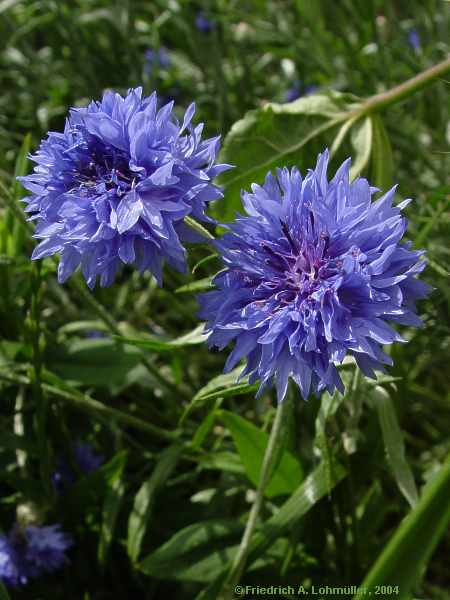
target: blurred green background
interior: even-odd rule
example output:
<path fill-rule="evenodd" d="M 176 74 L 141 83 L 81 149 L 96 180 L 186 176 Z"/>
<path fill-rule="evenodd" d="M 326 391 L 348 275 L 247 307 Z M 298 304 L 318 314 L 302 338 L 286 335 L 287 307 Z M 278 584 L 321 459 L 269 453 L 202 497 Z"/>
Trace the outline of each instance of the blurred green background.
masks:
<path fill-rule="evenodd" d="M 35 150 L 48 130 L 62 130 L 68 109 L 98 98 L 107 87 L 121 92 L 138 85 L 174 101 L 179 116 L 193 99 L 207 135 L 226 134 L 247 111 L 335 90 L 364 98 L 386 90 L 448 57 L 450 46 L 450 3 L 445 0 L 290 0 L 213 0 L 206 2 L 146 0 L 0 0 L 0 418 L 0 529 L 9 530 L 18 505 L 32 501 L 48 522 L 60 522 L 75 538 L 68 569 L 12 592 L 12 598 L 98 600 L 118 598 L 215 598 L 214 581 L 238 544 L 259 470 L 247 457 L 261 454 L 266 439 L 251 429 L 252 424 L 267 432 L 274 412 L 269 393 L 256 403 L 249 387 L 236 388 L 223 378 L 205 390 L 210 378 L 221 374 L 225 355 L 208 352 L 202 345 L 165 343 L 197 327 L 195 282 L 210 276 L 218 267 L 207 248 L 199 247 L 191 253 L 189 278 L 167 271 L 163 290 L 151 280 L 126 269 L 112 288 L 94 291 L 94 301 L 101 303 L 122 334 L 132 338 L 154 336 L 146 347 L 116 344 L 97 304 L 76 284 L 57 285 L 54 262 L 46 259 L 41 268 L 28 261 L 34 244 L 6 198 L 17 204 L 23 191 L 13 178 L 29 169 L 25 153 Z M 388 157 L 393 184 L 399 183 L 398 196 L 415 198 L 407 211 L 414 246 L 426 248 L 429 262 L 425 277 L 437 290 L 421 307 L 425 329 L 404 332 L 409 344 L 391 349 L 395 365 L 376 389 L 362 380 L 349 398 L 295 401 L 286 438 L 287 449 L 299 462 L 285 467 L 294 479 L 265 501 L 263 519 L 274 517 L 297 486 L 321 464 L 326 466 L 316 479 L 322 493 L 256 553 L 244 580 L 253 584 L 357 585 L 363 580 L 410 510 L 417 492 L 439 471 L 450 450 L 449 384 L 450 304 L 449 264 L 450 74 L 381 115 L 393 155 Z M 450 535 L 426 522 L 398 550 L 398 579 L 415 579 L 409 597 L 424 600 L 450 599 Z M 74 440 L 89 440 L 106 461 L 99 473 L 79 478 L 68 498 L 57 497 L 48 480 L 58 456 L 70 453 Z M 38 407 L 31 376 L 38 356 L 42 363 L 43 401 Z M 169 439 L 194 396 L 196 408 L 183 420 L 182 450 Z M 90 403 L 92 399 L 139 419 L 140 426 L 132 425 Z M 445 522 L 449 510 L 448 493 L 431 511 Z M 333 468 L 342 463 L 348 475 L 333 483 Z M 315 165 L 316 148 L 307 151 L 306 167 Z M 25 438 L 13 423 L 16 414 L 22 415 Z M 155 557 L 155 551 L 171 539 L 173 544 Z M 159 426 L 158 432 L 146 431 L 143 422 Z M 172 537 L 186 527 L 195 527 L 180 538 Z M 16 453 L 26 452 L 25 469 Z M 191 281 L 192 290 L 174 292 Z M 419 559 L 418 547 L 431 551 Z M 146 569 L 138 566 L 149 556 Z"/>

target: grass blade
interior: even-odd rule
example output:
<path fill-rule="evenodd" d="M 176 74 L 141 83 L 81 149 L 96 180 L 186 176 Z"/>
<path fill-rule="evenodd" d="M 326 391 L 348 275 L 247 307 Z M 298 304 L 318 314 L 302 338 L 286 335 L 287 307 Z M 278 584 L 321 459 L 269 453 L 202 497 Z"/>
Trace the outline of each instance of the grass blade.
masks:
<path fill-rule="evenodd" d="M 411 597 L 411 592 L 417 584 L 434 549 L 447 528 L 450 521 L 450 454 L 442 468 L 426 486 L 420 500 L 417 505 L 400 525 L 362 583 L 362 587 L 373 589 L 377 585 L 387 585 L 398 586 L 400 591 L 397 599 L 405 600 Z"/>

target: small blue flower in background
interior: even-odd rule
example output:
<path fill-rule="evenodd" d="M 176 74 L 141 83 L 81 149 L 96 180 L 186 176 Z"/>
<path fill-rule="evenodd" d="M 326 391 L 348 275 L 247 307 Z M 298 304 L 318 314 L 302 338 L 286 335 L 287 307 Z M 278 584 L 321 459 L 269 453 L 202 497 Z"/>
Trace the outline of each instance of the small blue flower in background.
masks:
<path fill-rule="evenodd" d="M 104 463 L 104 456 L 96 453 L 92 445 L 86 442 L 78 442 L 73 449 L 73 455 L 74 461 L 80 471 L 84 474 L 88 474 L 97 470 Z M 76 475 L 66 460 L 61 456 L 57 462 L 57 467 L 52 476 L 53 483 L 58 492 L 62 492 L 66 486 L 74 483 L 76 479 Z"/>
<path fill-rule="evenodd" d="M 162 46 L 158 49 L 156 51 L 150 48 L 145 51 L 145 56 L 144 71 L 147 75 L 151 75 L 156 67 L 159 70 L 165 70 L 170 67 L 171 61 L 168 52 L 166 48 Z"/>
<path fill-rule="evenodd" d="M 105 332 L 97 330 L 88 330 L 86 333 L 86 337 L 90 339 L 99 339 L 108 337 L 105 333 Z"/>
<path fill-rule="evenodd" d="M 278 169 L 276 178 L 269 172 L 262 187 L 253 183 L 252 193 L 243 193 L 242 197 L 247 216 L 238 218 L 216 245 L 226 268 L 215 277 L 214 283 L 217 289 L 201 296 L 201 316 L 208 321 L 209 345 L 222 349 L 234 340 L 235 346 L 225 365 L 225 371 L 230 371 L 244 356 L 248 362 L 241 376 L 249 374 L 250 383 L 261 381 L 259 393 L 275 380 L 279 402 L 285 397 L 289 376 L 295 380 L 306 400 L 310 392 L 318 394 L 325 388 L 331 393 L 337 388 L 343 393 L 344 388 L 336 367 L 349 353 L 367 376 L 374 377 L 374 369 L 383 369 L 383 364 L 392 364 L 391 358 L 382 351 L 380 345 L 404 340 L 387 322 L 419 327 L 422 323 L 416 314 L 415 301 L 428 295 L 429 286 L 415 278 L 425 267 L 421 251 L 412 251 L 410 242 L 400 243 L 408 225 L 400 212 L 410 201 L 393 206 L 395 186 L 373 203 L 371 197 L 375 191 L 363 177 L 349 182 L 350 159 L 344 162 L 331 181 L 327 180 L 328 150 L 318 157 L 317 166 L 303 178 L 297 169 Z"/>
<path fill-rule="evenodd" d="M 66 552 L 73 544 L 72 539 L 60 530 L 60 525 L 40 527 L 30 525 L 23 528 L 16 525 L 12 528 L 8 536 L 0 535 L 0 577 L 5 584 L 11 587 L 17 587 L 25 584 L 32 578 L 37 578 L 44 574 L 56 571 L 68 562 Z"/>
<path fill-rule="evenodd" d="M 33 173 L 19 179 L 32 194 L 24 200 L 32 219 L 38 220 L 35 237 L 42 240 L 33 252 L 32 259 L 38 259 L 58 253 L 61 257 L 58 270 L 58 279 L 61 284 L 80 266 L 89 287 L 94 288 L 98 276 L 102 287 L 111 285 L 120 267 L 125 264 L 133 265 L 141 272 L 150 270 L 161 285 L 163 262 L 182 272 L 186 267 L 184 241 L 195 241 L 195 237 L 182 221 L 187 214 L 200 221 L 212 221 L 204 214 L 207 204 L 223 195 L 212 179 L 230 166 L 214 164 L 220 144 L 219 137 L 201 140 L 203 123 L 194 127 L 191 122 L 195 112 L 194 103 L 188 107 L 181 125 L 172 113 L 173 102 L 158 108 L 157 93 L 142 98 L 142 87 L 128 91 L 125 97 L 108 90 L 100 102 L 93 101 L 85 108 L 72 108 L 63 133 L 50 132 L 31 159 L 37 164 Z"/>
<path fill-rule="evenodd" d="M 27 582 L 27 579 L 24 575 L 19 565 L 18 557 L 14 547 L 6 536 L 0 534 L 0 578 L 3 582 L 3 583 L 9 587 L 16 587 Z"/>
<path fill-rule="evenodd" d="M 214 29 L 215 25 L 214 21 L 211 20 L 206 17 L 203 11 L 199 11 L 196 16 L 195 23 L 198 30 L 204 33 L 208 33 Z"/>
<path fill-rule="evenodd" d="M 416 51 L 420 50 L 421 45 L 420 40 L 420 36 L 417 29 L 413 28 L 408 31 L 408 32 L 407 36 L 409 45 L 410 45 L 412 49 Z"/>
<path fill-rule="evenodd" d="M 309 95 L 313 93 L 317 90 L 317 86 L 313 84 L 308 84 L 302 87 L 302 86 L 299 80 L 294 80 L 291 86 L 285 91 L 284 98 L 284 102 L 292 102 L 300 97 Z"/>
<path fill-rule="evenodd" d="M 97 470 L 104 462 L 104 456 L 96 453 L 92 445 L 88 443 L 79 442 L 75 445 L 74 452 L 74 456 L 76 463 L 81 471 L 85 474 L 88 474 Z"/>
<path fill-rule="evenodd" d="M 291 86 L 286 90 L 284 97 L 285 102 L 292 102 L 297 99 L 301 96 L 301 85 L 299 80 L 294 80 L 296 81 L 293 81 Z"/>

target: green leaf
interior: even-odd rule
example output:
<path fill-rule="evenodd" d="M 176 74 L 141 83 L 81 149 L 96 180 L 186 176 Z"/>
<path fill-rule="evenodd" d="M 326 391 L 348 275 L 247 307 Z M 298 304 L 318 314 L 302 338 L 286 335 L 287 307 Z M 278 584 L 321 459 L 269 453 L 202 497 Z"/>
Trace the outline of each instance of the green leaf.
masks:
<path fill-rule="evenodd" d="M 70 334 L 74 333 L 83 332 L 91 332 L 96 331 L 108 333 L 109 330 L 103 321 L 99 320 L 87 320 L 85 321 L 73 321 L 69 323 L 64 324 L 58 329 L 58 333 Z"/>
<path fill-rule="evenodd" d="M 196 293 L 208 290 L 212 288 L 212 280 L 214 276 L 210 276 L 181 286 L 175 290 L 175 293 Z"/>
<path fill-rule="evenodd" d="M 373 131 L 372 126 L 372 119 L 369 117 L 365 117 L 353 126 L 351 132 L 351 142 L 354 151 L 352 165 L 350 169 L 350 179 L 353 179 L 360 175 L 361 173 L 369 163 L 372 147 L 372 135 Z"/>
<path fill-rule="evenodd" d="M 386 452 L 388 462 L 400 490 L 411 506 L 415 506 L 418 501 L 418 494 L 412 471 L 405 457 L 405 451 L 403 435 L 399 425 L 394 405 L 387 391 L 378 385 L 373 391 Z"/>
<path fill-rule="evenodd" d="M 441 537 L 447 530 L 450 520 L 450 454 L 441 469 L 425 487 L 418 503 L 403 521 L 393 535 L 364 580 L 361 586 L 372 590 L 377 585 L 390 585 L 399 587 L 400 592 L 397 598 L 403 600 L 411 598 L 411 593 L 423 575 L 424 569 Z"/>
<path fill-rule="evenodd" d="M 120 345 L 108 338 L 82 339 L 71 340 L 66 346 L 64 355 L 56 358 L 53 369 L 62 379 L 76 382 L 85 385 L 90 385 L 109 388 L 114 394 L 122 389 L 131 370 L 138 366 L 141 361 L 141 353 L 136 349 L 130 346 Z"/>
<path fill-rule="evenodd" d="M 199 463 L 202 468 L 209 469 L 231 472 L 236 474 L 245 475 L 245 470 L 239 456 L 232 452 L 223 451 L 219 452 L 209 453 L 199 458 Z"/>
<path fill-rule="evenodd" d="M 338 463 L 334 463 L 331 474 L 325 464 L 321 463 L 317 467 L 285 502 L 276 513 L 259 527 L 251 545 L 249 564 L 259 556 L 265 549 L 271 545 L 276 538 L 292 530 L 301 519 L 314 505 L 331 491 L 346 475 L 345 469 Z"/>
<path fill-rule="evenodd" d="M 11 599 L 6 588 L 1 579 L 0 580 L 0 600 L 11 600 Z"/>
<path fill-rule="evenodd" d="M 249 112 L 240 120 L 234 124 L 225 140 L 221 156 L 221 160 L 238 166 L 220 177 L 221 183 L 225 185 L 225 199 L 215 204 L 213 209 L 215 216 L 225 221 L 233 219 L 236 211 L 241 210 L 240 189 L 250 189 L 250 185 L 254 182 L 261 184 L 267 172 L 278 166 L 289 166 L 296 165 L 303 169 L 311 167 L 311 157 L 315 157 L 333 138 L 332 129 L 345 121 L 350 108 L 355 108 L 354 96 L 333 92 L 328 95 L 322 94 L 311 95 L 287 104 L 269 103 L 262 107 Z"/>
<path fill-rule="evenodd" d="M 373 129 L 373 140 L 371 166 L 371 184 L 385 191 L 393 186 L 393 157 L 391 145 L 380 115 L 374 114 L 371 117 Z"/>
<path fill-rule="evenodd" d="M 334 488 L 346 475 L 345 469 L 339 464 L 335 464 L 330 478 L 325 465 L 321 463 L 304 481 L 289 499 L 279 508 L 275 514 L 258 528 L 251 542 L 247 571 L 252 570 L 258 564 L 260 556 L 269 551 L 279 537 L 286 535 L 296 527 L 306 513 Z M 211 600 L 217 597 L 226 577 L 230 565 L 225 563 L 210 587 L 198 596 L 198 600 Z M 223 555 L 231 560 L 237 547 L 232 547 Z"/>
<path fill-rule="evenodd" d="M 205 405 L 208 401 L 221 398 L 240 395 L 254 392 L 258 388 L 258 384 L 251 385 L 246 382 L 237 383 L 237 380 L 244 367 L 239 366 L 228 373 L 217 376 L 213 378 L 202 388 L 194 396 L 189 404 L 185 409 L 179 423 L 180 427 L 185 420 L 191 413 L 192 411 Z"/>
<path fill-rule="evenodd" d="M 268 434 L 238 415 L 223 410 L 217 413 L 230 431 L 243 464 L 247 475 L 254 485 L 258 485 L 262 463 L 269 438 Z M 264 494 L 269 498 L 292 493 L 296 489 L 303 478 L 302 468 L 298 460 L 288 451 L 284 450 Z"/>
<path fill-rule="evenodd" d="M 177 350 L 194 345 L 198 345 L 206 342 L 208 335 L 204 333 L 204 324 L 200 323 L 193 331 L 174 339 L 170 340 L 162 340 L 155 337 L 153 338 L 132 339 L 119 336 L 114 336 L 114 339 L 122 343 L 132 346 L 136 346 L 150 350 L 168 352 Z"/>
<path fill-rule="evenodd" d="M 98 506 L 100 498 L 104 497 L 106 492 L 119 473 L 124 469 L 127 457 L 127 451 L 122 450 L 115 454 L 113 458 L 98 469 L 81 478 L 72 485 L 66 499 L 69 508 L 75 521 L 80 518 L 85 514 L 88 506 L 93 505 Z"/>
<path fill-rule="evenodd" d="M 190 445 L 190 450 L 195 450 L 199 448 L 203 443 L 206 437 L 211 430 L 214 424 L 216 417 L 216 410 L 220 404 L 220 400 L 216 400 L 216 402 L 213 407 L 202 421 L 200 425 L 197 429 Z"/>
<path fill-rule="evenodd" d="M 28 156 L 30 151 L 31 143 L 31 134 L 27 133 L 24 138 L 16 160 L 13 180 L 12 183 L 12 194 L 15 201 L 19 200 L 22 194 L 23 188 L 20 182 L 16 179 L 18 176 L 22 176 L 26 175 L 27 171 L 28 163 Z"/>
<path fill-rule="evenodd" d="M 205 521 L 191 525 L 178 532 L 163 545 L 148 556 L 142 561 L 139 567 L 145 574 L 161 579 L 173 579 L 204 582 L 213 580 L 228 561 L 235 550 L 234 543 L 230 548 L 230 542 L 238 542 L 244 527 L 235 519 L 218 519 Z"/>
<path fill-rule="evenodd" d="M 328 420 L 335 414 L 342 403 L 344 398 L 337 390 L 332 396 L 327 392 L 323 393 L 320 400 L 320 407 L 316 418 L 315 425 L 316 433 L 314 441 L 314 445 L 321 457 L 322 463 L 329 478 L 331 478 L 334 458 L 332 450 L 326 430 Z"/>
<path fill-rule="evenodd" d="M 177 465 L 181 452 L 181 445 L 175 444 L 166 449 L 161 455 L 149 479 L 143 483 L 135 497 L 132 511 L 129 518 L 128 525 L 127 552 L 133 564 L 137 561 L 145 534 L 149 525 L 156 497 L 160 489 L 165 483 Z"/>
<path fill-rule="evenodd" d="M 192 274 L 194 274 L 200 267 L 214 259 L 218 259 L 219 255 L 217 253 L 213 253 L 213 254 L 207 256 L 198 261 L 193 267 L 192 270 Z"/>
<path fill-rule="evenodd" d="M 109 473 L 106 481 L 107 489 L 106 495 L 103 504 L 101 529 L 98 550 L 98 561 L 103 566 L 106 562 L 110 546 L 114 538 L 114 533 L 118 514 L 125 491 L 124 474 L 127 458 L 127 454 L 123 453 L 120 460 L 116 461 L 114 468 Z"/>

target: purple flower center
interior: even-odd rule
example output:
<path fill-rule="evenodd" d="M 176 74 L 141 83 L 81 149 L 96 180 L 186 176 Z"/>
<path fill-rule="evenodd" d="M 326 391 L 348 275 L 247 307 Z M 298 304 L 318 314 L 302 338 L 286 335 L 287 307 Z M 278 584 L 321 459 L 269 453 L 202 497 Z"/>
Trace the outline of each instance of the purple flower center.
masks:
<path fill-rule="evenodd" d="M 342 269 L 344 262 L 328 256 L 327 252 L 330 242 L 330 237 L 327 231 L 321 231 L 313 242 L 306 239 L 296 241 L 285 222 L 281 222 L 281 228 L 285 236 L 278 241 L 261 241 L 260 246 L 264 263 L 267 269 L 266 277 L 259 283 L 249 276 L 244 280 L 251 288 L 256 285 L 255 296 L 259 304 L 263 301 L 270 301 L 276 312 L 284 306 L 293 303 L 297 309 L 304 308 L 310 302 L 314 302 L 313 294 L 321 287 L 329 285 L 330 289 L 336 277 Z M 359 249 L 353 248 L 350 255 L 356 259 L 359 254 Z M 311 223 L 314 227 L 314 216 L 310 213 Z"/>
<path fill-rule="evenodd" d="M 138 174 L 130 170 L 129 163 L 130 157 L 124 152 L 111 146 L 102 144 L 99 140 L 93 138 L 87 144 L 83 141 L 68 151 L 76 167 L 68 173 L 72 178 L 71 192 L 80 191 L 81 195 L 88 196 L 93 193 L 98 194 L 114 190 L 119 198 L 127 193 L 135 184 L 138 179 Z M 78 133 L 75 128 L 74 134 Z"/>

